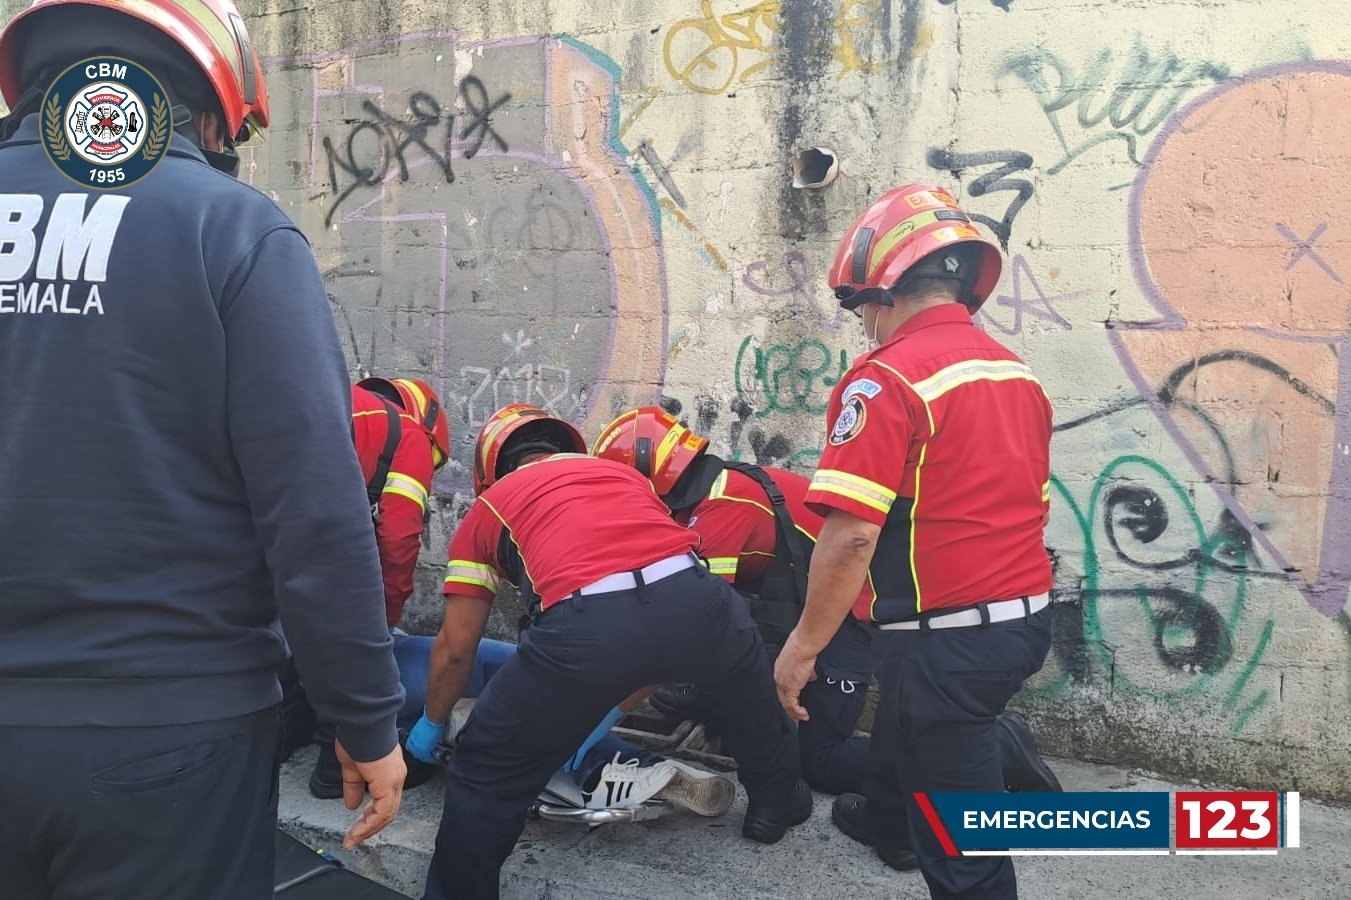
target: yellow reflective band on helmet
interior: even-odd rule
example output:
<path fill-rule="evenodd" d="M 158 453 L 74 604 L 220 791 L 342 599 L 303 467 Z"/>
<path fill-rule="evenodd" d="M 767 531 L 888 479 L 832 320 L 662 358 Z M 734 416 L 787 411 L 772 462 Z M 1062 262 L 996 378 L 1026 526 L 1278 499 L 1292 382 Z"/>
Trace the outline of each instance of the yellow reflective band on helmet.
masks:
<path fill-rule="evenodd" d="M 607 425 L 601 432 L 591 450 L 592 455 L 600 457 L 621 433 L 624 426 L 630 422 L 635 422 L 639 414 L 639 410 L 632 410 L 621 415 Z"/>
<path fill-rule="evenodd" d="M 416 406 L 415 415 L 420 425 L 425 418 L 428 407 L 428 399 L 421 389 L 414 383 L 407 379 L 397 379 L 397 383 L 405 387 L 413 396 Z"/>
<path fill-rule="evenodd" d="M 713 574 L 725 577 L 735 577 L 737 572 L 739 557 L 723 557 L 719 558 L 707 558 L 709 571 Z"/>
<path fill-rule="evenodd" d="M 655 452 L 651 472 L 655 474 L 661 471 L 681 438 L 689 433 L 688 429 L 678 425 L 670 428 L 662 439 Z"/>
<path fill-rule="evenodd" d="M 420 509 L 425 511 L 428 494 L 427 489 L 415 479 L 405 474 L 389 471 L 382 493 L 391 493 L 405 497 L 415 503 Z"/>
<path fill-rule="evenodd" d="M 903 220 L 885 233 L 875 242 L 869 256 L 867 273 L 870 278 L 886 255 L 902 240 L 922 227 L 940 221 L 937 209 L 917 213 Z"/>
<path fill-rule="evenodd" d="M 817 490 L 838 495 L 857 502 L 884 514 L 888 513 L 897 496 L 896 492 L 874 482 L 849 473 L 836 470 L 817 470 L 814 475 L 808 490 Z"/>
<path fill-rule="evenodd" d="M 493 446 L 497 436 L 513 421 L 521 417 L 522 411 L 517 410 L 502 418 L 480 437 L 480 467 L 490 478 L 494 476 L 493 472 L 488 472 L 488 453 Z"/>
<path fill-rule="evenodd" d="M 465 584 L 484 588 L 491 591 L 496 591 L 498 579 L 497 573 L 488 565 L 465 560 L 450 560 L 447 569 L 447 574 L 444 580 L 444 584 Z"/>

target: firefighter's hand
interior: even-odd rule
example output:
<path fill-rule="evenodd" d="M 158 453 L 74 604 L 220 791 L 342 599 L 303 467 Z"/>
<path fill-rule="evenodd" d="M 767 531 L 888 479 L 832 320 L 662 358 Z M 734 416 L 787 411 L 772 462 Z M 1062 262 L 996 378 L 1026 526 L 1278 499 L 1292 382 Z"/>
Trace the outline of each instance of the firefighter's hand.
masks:
<path fill-rule="evenodd" d="M 424 712 L 404 743 L 409 754 L 415 758 L 425 763 L 436 763 L 436 749 L 446 736 L 446 723 L 433 723 Z"/>
<path fill-rule="evenodd" d="M 377 833 L 395 819 L 399 810 L 406 772 L 401 748 L 396 745 L 387 756 L 371 762 L 355 762 L 339 742 L 335 742 L 335 749 L 342 771 L 344 803 L 349 810 L 356 810 L 360 805 L 363 797 L 368 791 L 372 800 L 363 810 L 344 838 L 343 847 L 348 850 Z"/>
<path fill-rule="evenodd" d="M 780 702 L 789 717 L 798 722 L 805 722 L 809 720 L 808 712 L 800 703 L 800 694 L 805 685 L 816 678 L 815 667 L 816 655 L 805 655 L 796 641 L 795 634 L 790 636 L 777 658 L 774 669 L 774 676 Z"/>

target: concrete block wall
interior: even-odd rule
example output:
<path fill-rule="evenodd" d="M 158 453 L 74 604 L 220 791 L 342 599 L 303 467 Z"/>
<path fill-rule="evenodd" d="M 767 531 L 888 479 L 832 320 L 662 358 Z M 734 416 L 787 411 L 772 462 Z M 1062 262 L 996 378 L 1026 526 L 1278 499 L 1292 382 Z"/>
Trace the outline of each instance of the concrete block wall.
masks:
<path fill-rule="evenodd" d="M 899 181 L 928 179 L 951 188 L 1008 250 L 1006 273 L 979 321 L 1035 367 L 1057 406 L 1053 522 L 1047 537 L 1056 563 L 1056 645 L 1050 661 L 1021 697 L 1051 751 L 1209 778 L 1351 798 L 1351 399 L 1351 356 L 1343 352 L 1351 314 L 1351 124 L 1342 107 L 1351 83 L 1351 22 L 1316 0 L 652 0 L 289 3 L 243 0 L 267 68 L 274 120 L 267 143 L 247 152 L 243 176 L 275 199 L 305 228 L 320 259 L 353 372 L 418 374 L 439 387 L 451 413 L 456 459 L 440 474 L 410 626 L 433 629 L 447 537 L 468 501 L 467 465 L 477 428 L 498 404 L 528 399 L 576 421 L 590 439 L 617 410 L 658 399 L 712 439 L 719 454 L 810 471 L 821 447 L 827 394 L 864 342 L 856 323 L 836 309 L 822 278 L 840 233 L 868 200 Z M 832 149 L 841 175 L 823 191 L 792 189 L 789 155 L 812 146 Z"/>

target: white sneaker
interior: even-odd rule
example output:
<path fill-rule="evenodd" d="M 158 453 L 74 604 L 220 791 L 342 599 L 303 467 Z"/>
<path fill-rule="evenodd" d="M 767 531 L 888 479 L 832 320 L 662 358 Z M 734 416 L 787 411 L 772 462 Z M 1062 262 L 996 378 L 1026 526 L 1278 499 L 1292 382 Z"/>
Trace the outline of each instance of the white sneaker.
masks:
<path fill-rule="evenodd" d="M 613 761 L 606 764 L 602 770 L 599 782 L 591 792 L 583 794 L 586 809 L 631 809 L 654 797 L 676 776 L 677 770 L 667 761 L 644 767 L 635 759 L 619 762 L 621 754 L 617 752 Z"/>
<path fill-rule="evenodd" d="M 700 816 L 714 817 L 724 815 L 733 803 L 736 793 L 735 782 L 723 775 L 698 769 L 679 761 L 668 760 L 663 763 L 675 769 L 675 776 L 655 795 L 659 799 L 668 800 Z"/>

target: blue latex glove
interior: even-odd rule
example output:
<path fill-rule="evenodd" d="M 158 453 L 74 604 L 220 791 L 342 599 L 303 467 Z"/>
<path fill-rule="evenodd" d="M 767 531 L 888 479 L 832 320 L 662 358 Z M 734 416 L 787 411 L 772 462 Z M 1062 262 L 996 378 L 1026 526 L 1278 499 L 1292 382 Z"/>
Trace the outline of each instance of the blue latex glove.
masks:
<path fill-rule="evenodd" d="M 434 751 L 443 738 L 446 728 L 446 723 L 433 723 L 427 716 L 425 711 L 413 728 L 406 741 L 405 747 L 410 754 L 419 760 L 426 763 L 436 763 Z"/>
<path fill-rule="evenodd" d="M 610 712 L 596 727 L 581 744 L 574 755 L 564 766 L 564 770 L 568 772 L 575 772 L 579 770 L 588 751 L 609 733 L 611 729 L 625 714 L 617 705 Z"/>

